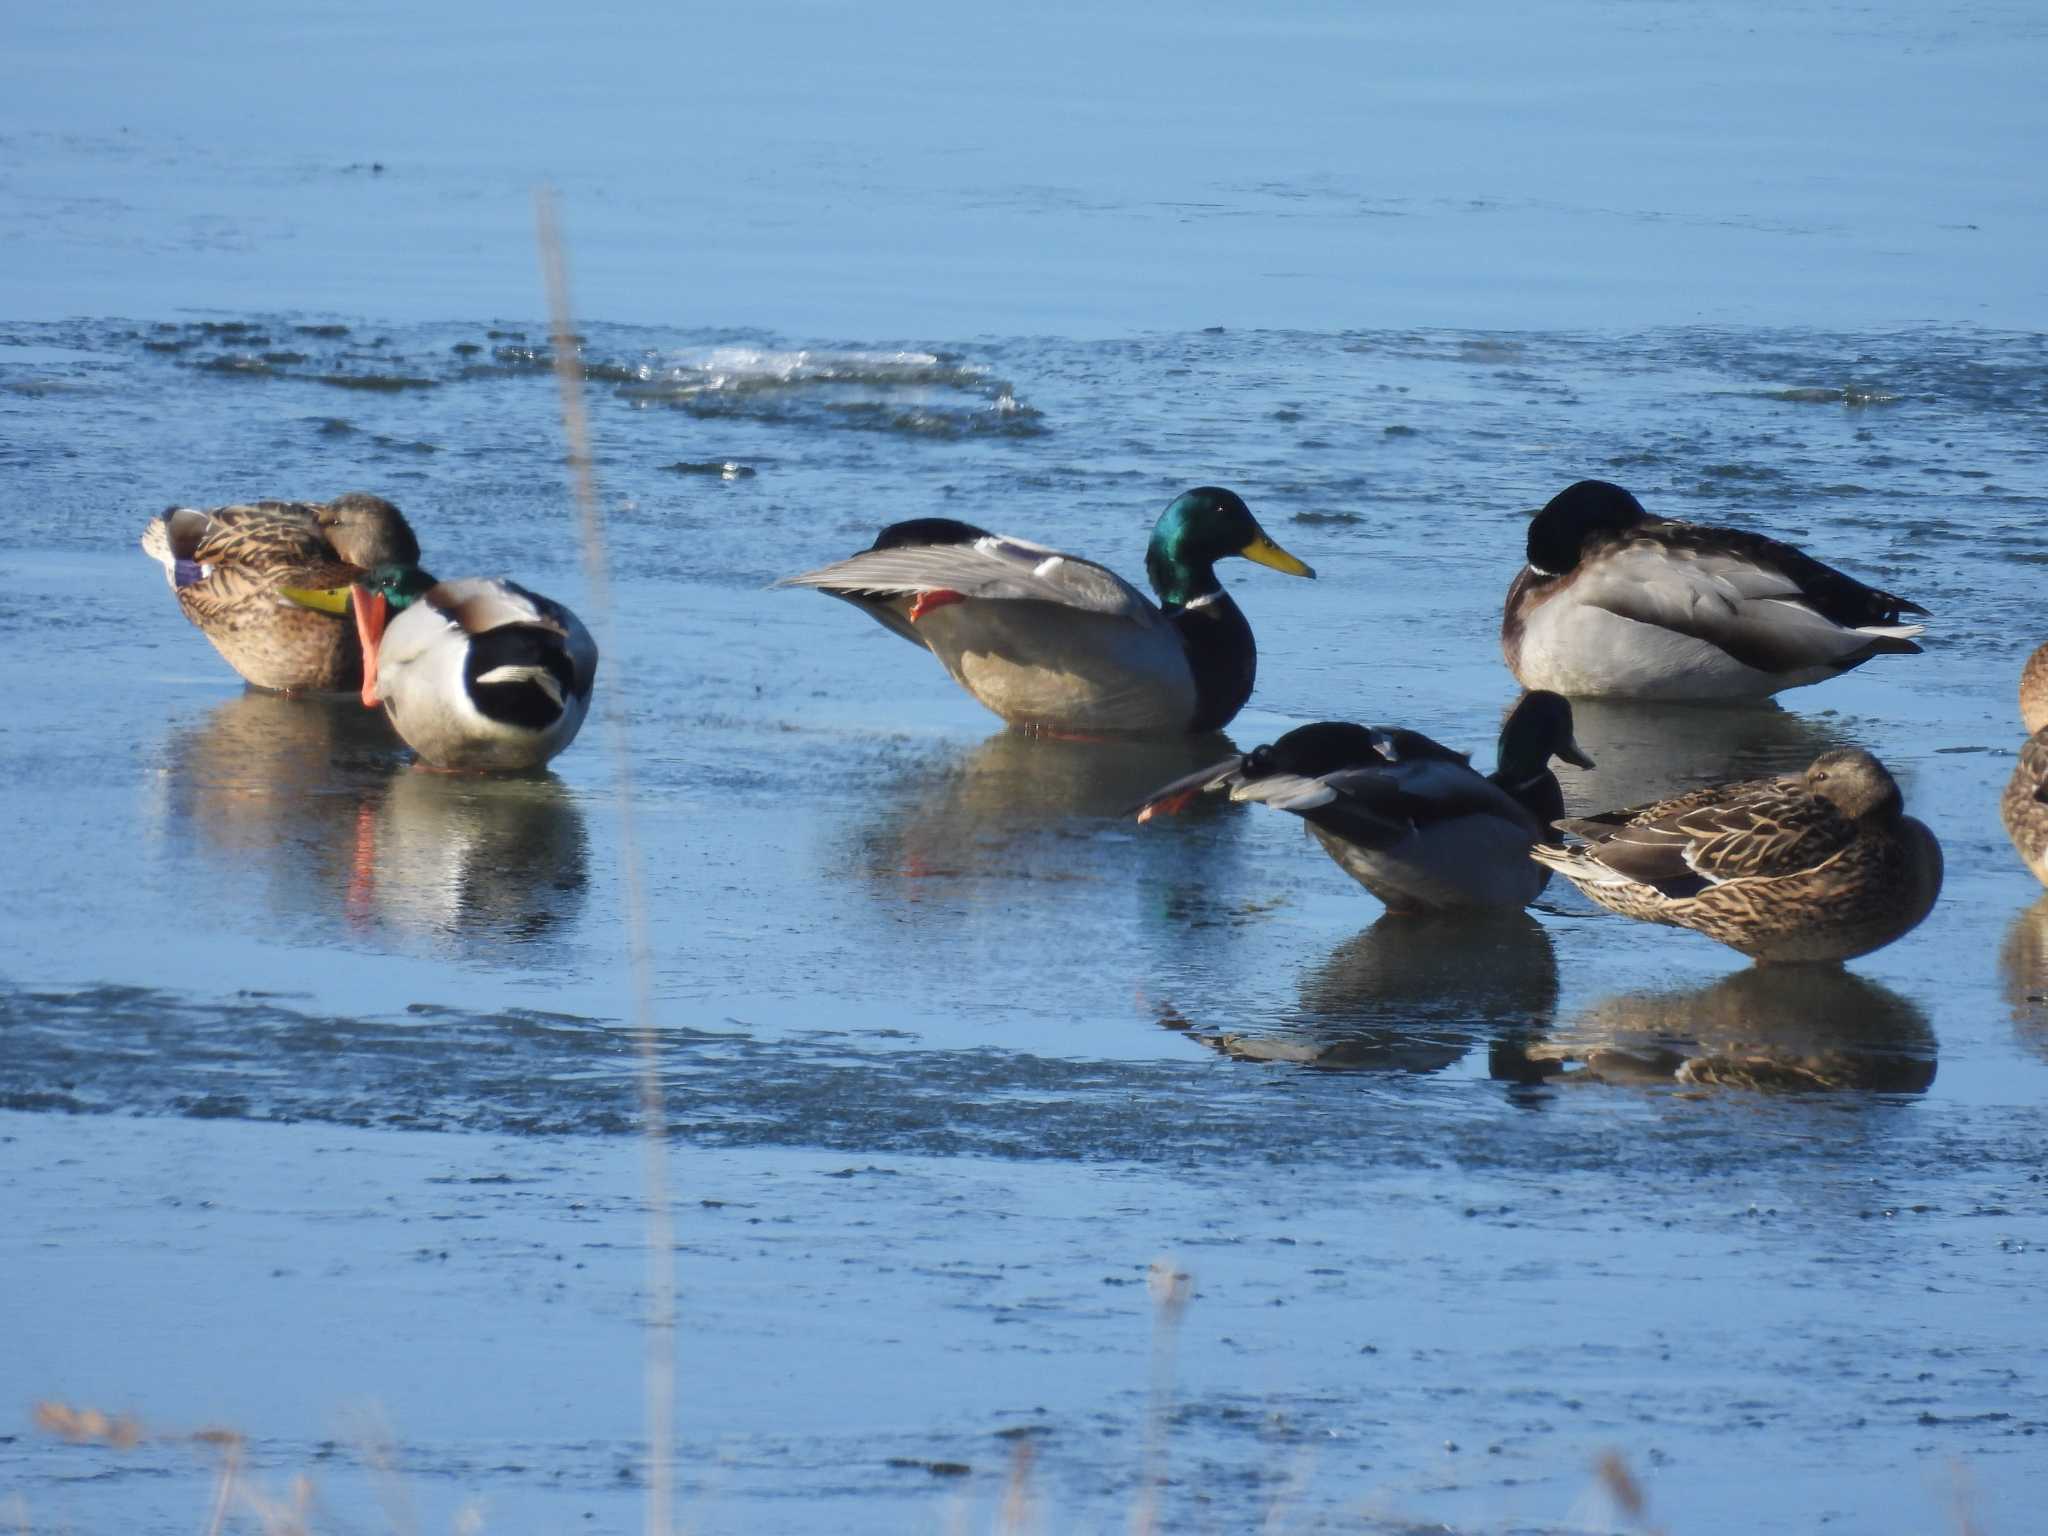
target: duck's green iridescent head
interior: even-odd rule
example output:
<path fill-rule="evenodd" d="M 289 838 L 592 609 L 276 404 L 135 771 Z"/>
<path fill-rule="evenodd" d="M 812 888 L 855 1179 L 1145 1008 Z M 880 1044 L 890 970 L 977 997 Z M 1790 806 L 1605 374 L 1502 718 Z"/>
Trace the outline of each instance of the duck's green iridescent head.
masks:
<path fill-rule="evenodd" d="M 1238 555 L 1288 574 L 1312 578 L 1314 570 L 1272 541 L 1237 494 L 1219 487 L 1199 487 L 1181 494 L 1166 508 L 1155 527 L 1146 554 L 1147 575 L 1163 604 L 1180 607 L 1221 590 L 1213 570 L 1216 560 Z"/>
<path fill-rule="evenodd" d="M 437 584 L 436 579 L 414 563 L 400 562 L 386 562 L 368 571 L 364 580 L 357 585 L 365 592 L 383 597 L 393 611 L 403 610 Z"/>
<path fill-rule="evenodd" d="M 378 670 L 382 637 L 391 614 L 405 609 L 436 585 L 435 579 L 410 560 L 380 563 L 364 573 L 364 579 L 350 588 L 350 606 L 356 621 L 362 657 L 362 700 L 366 708 L 379 705 Z"/>

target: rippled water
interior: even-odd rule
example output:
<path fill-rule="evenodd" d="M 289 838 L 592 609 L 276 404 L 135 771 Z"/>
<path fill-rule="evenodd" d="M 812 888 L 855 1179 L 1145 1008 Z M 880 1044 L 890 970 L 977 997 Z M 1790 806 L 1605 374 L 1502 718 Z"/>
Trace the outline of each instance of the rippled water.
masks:
<path fill-rule="evenodd" d="M 853 23 L 820 7 L 800 41 L 707 20 L 820 92 L 733 128 L 743 70 L 684 102 L 731 183 L 548 100 L 589 313 L 581 332 L 618 603 L 599 694 L 628 716 L 679 1211 L 681 1468 L 694 1527 L 756 1531 L 988 1529 L 1021 1487 L 1047 1531 L 1123 1527 L 1160 1437 L 1173 1527 L 1528 1532 L 1627 1526 L 1589 1469 L 1619 1449 L 1672 1530 L 2028 1530 L 2047 1488 L 2038 1300 L 2048 1239 L 2048 904 L 1996 822 L 2048 554 L 2048 360 L 2026 222 L 1995 175 L 2039 105 L 2011 83 L 2037 21 L 1992 7 L 1955 22 L 1801 9 L 1759 50 L 1735 4 L 1681 16 L 1590 6 L 1612 53 L 1410 18 L 1395 54 L 1356 16 L 1241 22 L 1204 9 L 1168 36 L 1114 11 L 1035 118 L 1021 106 L 1071 16 L 1011 45 L 972 28 L 989 78 L 881 100 L 830 63 Z M 249 694 L 184 621 L 134 539 L 163 505 L 373 488 L 404 505 L 438 574 L 501 573 L 585 603 L 523 204 L 535 158 L 463 121 L 392 111 L 348 148 L 288 97 L 269 147 L 223 158 L 227 103 L 184 77 L 132 95 L 143 144 L 1 116 L 19 308 L 0 303 L 0 477 L 11 519 L 0 627 L 13 685 L 0 741 L 12 846 L 0 897 L 0 1246 L 16 1305 L 0 1332 L 15 1393 L 135 1411 L 154 1436 L 123 1454 L 0 1422 L 0 1481 L 38 1528 L 192 1530 L 211 1496 L 202 1424 L 234 1425 L 270 1487 L 311 1470 L 336 1523 L 405 1529 L 358 1443 L 385 1434 L 421 1529 L 624 1529 L 638 1520 L 643 1245 L 614 771 L 598 728 L 531 782 L 426 775 L 357 703 Z M 1512 690 L 1496 637 L 1527 514 L 1586 474 L 1623 481 L 1656 510 L 1777 533 L 1933 610 L 1927 648 L 1756 710 L 1581 708 L 1593 772 L 1562 771 L 1574 811 L 1870 746 L 1945 844 L 1948 886 L 1926 925 L 1842 974 L 1780 984 L 1698 937 L 1620 921 L 1553 887 L 1527 918 L 1472 926 L 1390 919 L 1282 815 L 1225 806 L 1139 827 L 1125 813 L 1150 788 L 1312 717 L 1411 724 L 1486 759 Z M 768 583 L 860 547 L 893 518 L 948 514 L 1091 555 L 1134 577 L 1158 509 L 1197 483 L 1232 485 L 1319 580 L 1224 568 L 1260 639 L 1260 687 L 1224 742 L 1104 745 L 1011 736 L 916 652 L 839 605 Z M 1243 144 L 1182 136 L 1142 196 L 1115 173 L 1166 132 L 1090 109 L 1142 35 L 1165 63 L 1294 52 L 1297 90 L 1249 85 Z M 1660 201 L 1624 200 L 1583 157 L 1613 91 L 1649 111 L 1655 78 L 1725 82 L 1636 150 L 1674 179 Z M 1975 92 L 1895 97 L 1890 145 L 1983 145 L 1977 171 L 1849 165 L 1854 83 L 1903 82 L 1914 60 Z M 1377 173 L 1274 126 L 1348 112 L 1432 129 Z M 416 70 L 357 71 L 363 101 L 419 105 L 474 37 L 423 33 Z M 376 58 L 375 10 L 308 23 L 339 68 Z M 1779 110 L 1773 161 L 1727 145 L 1715 103 Z M 28 38 L 53 93 L 88 47 L 52 15 Z M 682 300 L 644 233 L 698 209 Z M 1146 1267 L 1164 1253 L 1195 1279 L 1176 1332 L 1149 1299 Z M 1526 147 L 1470 104 L 1556 96 Z M 153 21 L 101 45 L 110 82 L 147 69 Z M 952 111 L 965 138 L 910 154 L 887 131 Z M 549 14 L 497 56 L 539 67 L 565 24 Z M 1169 70 L 1131 89 L 1190 134 Z M 207 25 L 241 41 L 274 24 L 253 9 Z M 1437 88 L 1396 59 L 1465 62 Z M 1803 61 L 1814 99 L 1773 91 Z"/>

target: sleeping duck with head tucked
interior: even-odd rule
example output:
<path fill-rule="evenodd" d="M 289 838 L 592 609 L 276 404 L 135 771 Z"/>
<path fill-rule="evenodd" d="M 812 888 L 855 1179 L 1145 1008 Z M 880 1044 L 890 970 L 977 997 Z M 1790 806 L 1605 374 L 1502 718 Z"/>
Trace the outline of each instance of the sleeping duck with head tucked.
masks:
<path fill-rule="evenodd" d="M 1801 775 L 1704 787 L 1657 803 L 1555 823 L 1578 841 L 1570 846 L 1533 845 L 1529 856 L 1569 878 L 1587 897 L 1622 916 L 1693 929 L 1761 962 L 1838 962 L 1871 952 L 1909 932 L 1930 912 L 1942 885 L 1944 856 L 1927 826 L 1905 813 L 1901 790 L 1880 760 L 1860 747 L 1823 752 Z"/>
<path fill-rule="evenodd" d="M 268 500 L 203 509 L 174 506 L 149 522 L 140 540 L 143 550 L 161 563 L 182 611 L 248 684 L 275 691 L 353 691 L 363 682 L 357 629 L 348 621 L 345 597 L 337 598 L 364 570 L 383 564 L 418 562 L 420 551 L 415 535 L 395 504 L 365 492 L 349 492 L 325 503 Z"/>
<path fill-rule="evenodd" d="M 364 658 L 363 704 L 383 708 L 399 736 L 430 767 L 456 771 L 523 772 L 537 770 L 573 742 L 589 709 L 598 659 L 595 641 L 570 609 L 508 580 L 480 578 L 438 581 L 414 564 L 392 563 L 362 574 L 349 595 Z"/>
<path fill-rule="evenodd" d="M 1527 535 L 1527 563 L 1508 590 L 1501 642 L 1509 668 L 1525 687 L 1551 689 L 1571 697 L 1682 701 L 1756 701 L 1838 675 L 1880 654 L 1917 654 L 1923 626 L 1903 620 L 1927 611 L 1905 598 L 1865 585 L 1787 544 L 1755 533 L 1654 517 L 1626 489 L 1608 482 L 1587 479 L 1560 492 L 1533 520 Z"/>
<path fill-rule="evenodd" d="M 893 632 L 931 651 L 961 687 L 1013 726 L 1050 733 L 1081 735 L 1160 735 L 1217 731 L 1235 716 L 1253 692 L 1257 653 L 1249 623 L 1216 577 L 1216 562 L 1236 555 L 1288 574 L 1312 578 L 1312 570 L 1269 538 L 1238 494 L 1204 486 L 1177 496 L 1156 522 L 1145 563 L 1158 604 L 1101 564 L 949 519 L 921 519 L 886 527 L 867 551 L 776 584 L 817 588 L 855 604 Z"/>

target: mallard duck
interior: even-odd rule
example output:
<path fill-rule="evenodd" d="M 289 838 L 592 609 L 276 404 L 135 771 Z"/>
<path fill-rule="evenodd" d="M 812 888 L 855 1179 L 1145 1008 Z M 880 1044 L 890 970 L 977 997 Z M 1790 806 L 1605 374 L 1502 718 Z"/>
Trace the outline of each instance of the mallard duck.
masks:
<path fill-rule="evenodd" d="M 1887 769 L 1869 752 L 1847 747 L 1823 753 L 1799 776 L 1712 786 L 1646 806 L 1556 823 L 1560 829 L 1585 841 L 1581 847 L 1533 846 L 1531 857 L 1568 877 L 1587 897 L 1621 915 L 1693 929 L 1760 961 L 1839 961 L 1870 952 L 1902 936 L 1925 918 L 1941 888 L 1942 850 L 1927 826 L 1904 814 L 1902 795 Z"/>
<path fill-rule="evenodd" d="M 2022 672 L 2019 693 L 2022 721 L 2030 736 L 2020 749 L 2018 763 L 2001 799 L 2002 820 L 2016 849 L 2037 878 L 2048 885 L 2048 644 L 2044 644 L 2031 655 Z"/>
<path fill-rule="evenodd" d="M 1902 616 L 1927 611 L 1898 596 L 1866 586 L 1784 543 L 1753 533 L 1652 517 L 1625 488 L 1589 479 L 1563 490 L 1536 516 L 1527 533 L 1527 563 L 1508 591 L 1501 637 L 1507 664 L 1524 687 L 1553 689 L 1570 696 L 1692 701 L 1759 699 L 1837 675 L 1879 654 L 1917 654 L 1921 625 L 1902 623 Z"/>
<path fill-rule="evenodd" d="M 354 585 L 352 599 L 364 661 L 363 704 L 383 707 L 401 738 L 428 764 L 445 769 L 516 771 L 539 768 L 571 743 L 588 711 L 597 663 L 597 649 L 587 630 L 568 608 L 506 580 L 476 578 L 439 582 L 413 564 L 380 566 Z"/>
<path fill-rule="evenodd" d="M 1101 564 L 948 519 L 926 519 L 886 527 L 868 551 L 776 584 L 815 587 L 851 601 L 892 630 L 928 648 L 967 691 L 1013 726 L 1069 734 L 1154 734 L 1216 731 L 1236 715 L 1254 688 L 1256 651 L 1250 625 L 1214 575 L 1216 561 L 1235 554 L 1289 574 L 1312 578 L 1312 570 L 1268 538 L 1240 497 L 1226 489 L 1203 487 L 1186 492 L 1167 506 L 1152 534 L 1145 561 L 1158 605 Z"/>
<path fill-rule="evenodd" d="M 1573 740 L 1571 705 L 1556 693 L 1538 691 L 1521 699 L 1500 732 L 1495 773 L 1483 777 L 1470 767 L 1468 757 L 1414 731 L 1324 721 L 1297 728 L 1270 744 L 1164 787 L 1138 808 L 1139 821 L 1182 808 L 1203 792 L 1227 791 L 1232 799 L 1260 801 L 1299 815 L 1338 865 L 1396 912 L 1524 907 L 1538 895 L 1549 877 L 1526 856 L 1563 810 L 1562 791 L 1548 764 L 1554 756 L 1590 770 L 1594 765 Z"/>
<path fill-rule="evenodd" d="M 207 509 L 172 507 L 150 522 L 140 539 L 142 549 L 160 563 L 184 613 L 247 682 L 271 690 L 355 690 L 363 681 L 358 636 L 331 594 L 348 586 L 365 569 L 388 563 L 413 563 L 420 557 L 416 538 L 396 506 L 374 495 L 353 491 L 324 504 L 266 500 Z"/>

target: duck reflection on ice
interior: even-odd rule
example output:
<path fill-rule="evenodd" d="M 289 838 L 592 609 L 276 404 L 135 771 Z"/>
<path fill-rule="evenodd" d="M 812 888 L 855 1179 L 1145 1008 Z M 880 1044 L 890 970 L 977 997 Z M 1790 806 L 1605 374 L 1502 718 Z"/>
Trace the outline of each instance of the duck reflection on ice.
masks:
<path fill-rule="evenodd" d="M 2044 896 L 2016 915 L 2008 930 L 2001 952 L 2001 969 L 2014 1029 L 2021 1043 L 2036 1054 L 2048 1059 L 2048 896 Z"/>
<path fill-rule="evenodd" d="M 338 917 L 357 928 L 384 926 L 465 945 L 530 942 L 575 919 L 589 883 L 587 840 L 580 811 L 556 779 L 455 776 L 416 771 L 380 712 L 365 710 L 352 696 L 292 698 L 252 691 L 225 700 L 200 723 L 174 735 L 169 743 L 165 830 L 216 866 L 224 888 L 254 893 L 267 925 L 330 929 Z"/>
<path fill-rule="evenodd" d="M 1655 704 L 1591 700 L 1573 700 L 1575 735 L 1598 767 L 1569 776 L 1565 787 L 1571 806 L 1601 809 L 1647 803 L 1699 785 L 1801 772 L 1822 752 L 1858 743 L 1831 719 L 1809 719 L 1769 702 L 1752 705 Z"/>
<path fill-rule="evenodd" d="M 942 760 L 887 799 L 887 811 L 857 829 L 854 856 L 859 871 L 878 878 L 985 879 L 1090 877 L 1098 870 L 1127 883 L 1134 844 L 1143 853 L 1162 840 L 1136 838 L 1129 824 L 1111 836 L 1077 837 L 1076 822 L 1123 820 L 1156 784 L 1229 756 L 1237 749 L 1223 733 L 1152 740 L 1070 740 L 1005 729 L 951 760 Z M 1226 805 L 1178 854 L 1192 858 L 1198 848 L 1213 854 L 1217 839 L 1235 830 L 1238 819 Z"/>
<path fill-rule="evenodd" d="M 1271 1022 L 1229 1030 L 1211 1030 L 1177 1017 L 1165 1022 L 1219 1053 L 1239 1060 L 1294 1063 L 1323 1069 L 1418 1073 L 1436 1072 L 1459 1061 L 1478 1041 L 1505 1034 L 1522 1037 L 1550 1022 L 1558 996 L 1558 971 L 1549 933 L 1524 913 L 1386 916 L 1342 944 L 1301 981 L 1298 1006 Z"/>
<path fill-rule="evenodd" d="M 587 836 L 580 810 L 555 776 L 450 776 L 407 769 L 394 776 L 374 816 L 366 860 L 359 851 L 356 871 L 368 870 L 366 894 L 351 886 L 352 899 L 366 902 L 381 920 L 412 931 L 518 944 L 536 941 L 573 922 L 583 908 L 588 882 Z"/>
<path fill-rule="evenodd" d="M 406 754 L 380 712 L 365 710 L 353 695 L 287 696 L 251 690 L 224 699 L 202 721 L 174 732 L 169 741 L 164 803 L 168 832 L 191 836 L 202 852 L 233 857 L 237 873 L 276 886 L 272 903 L 302 909 L 344 878 L 360 806 L 378 796 Z"/>
<path fill-rule="evenodd" d="M 1923 1093 L 1935 1079 L 1937 1043 L 1929 1018 L 1915 1002 L 1866 977 L 1830 965 L 1756 965 L 1702 987 L 1618 995 L 1603 1000 L 1547 1037 L 1497 1044 L 1491 1059 L 1494 1076 L 1525 1082 L 1563 1075 L 1613 1082 L 1669 1082 L 1787 1092 L 1858 1090 L 1891 1093 Z"/>

